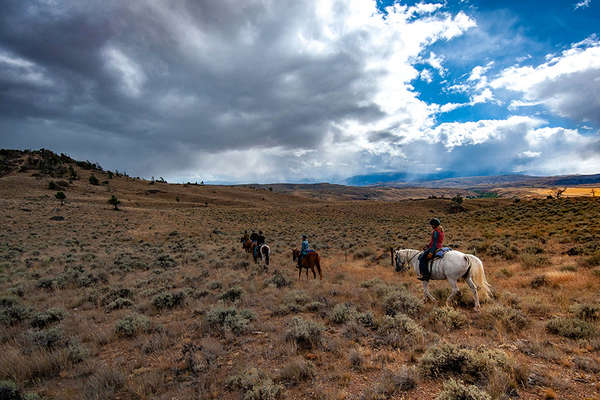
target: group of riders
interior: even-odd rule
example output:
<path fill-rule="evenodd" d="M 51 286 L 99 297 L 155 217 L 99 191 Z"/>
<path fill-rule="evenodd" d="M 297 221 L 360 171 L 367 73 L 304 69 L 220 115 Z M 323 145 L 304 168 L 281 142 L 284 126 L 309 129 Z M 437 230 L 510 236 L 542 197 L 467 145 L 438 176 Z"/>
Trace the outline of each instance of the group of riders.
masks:
<path fill-rule="evenodd" d="M 438 218 L 433 218 L 428 222 L 432 228 L 430 243 L 425 247 L 423 252 L 419 256 L 419 264 L 420 274 L 417 279 L 427 281 L 431 278 L 430 263 L 435 257 L 437 252 L 443 247 L 444 237 L 444 230 Z M 249 241 L 252 243 L 250 249 L 252 249 L 254 257 L 260 256 L 260 249 L 265 243 L 265 236 L 260 229 L 257 234 L 253 229 L 249 236 L 246 230 L 242 239 L 243 244 Z M 301 247 L 297 258 L 298 268 L 302 268 L 302 262 L 305 257 L 314 250 L 310 249 L 307 235 L 303 234 L 302 237 Z"/>
<path fill-rule="evenodd" d="M 252 230 L 250 236 L 246 229 L 242 238 L 242 243 L 250 242 L 251 243 L 249 247 L 253 253 L 254 258 L 260 256 L 260 248 L 265 244 L 266 240 L 264 234 L 260 229 L 257 234 L 256 231 Z M 302 259 L 308 254 L 315 251 L 310 248 L 307 235 L 303 234 L 300 252 L 298 258 L 298 268 L 302 267 Z"/>

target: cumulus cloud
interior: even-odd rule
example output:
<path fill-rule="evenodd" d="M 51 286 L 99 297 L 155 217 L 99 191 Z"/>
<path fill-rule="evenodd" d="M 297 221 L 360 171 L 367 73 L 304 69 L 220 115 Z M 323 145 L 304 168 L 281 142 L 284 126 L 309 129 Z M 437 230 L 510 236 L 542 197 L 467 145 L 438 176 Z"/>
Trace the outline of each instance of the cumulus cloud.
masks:
<path fill-rule="evenodd" d="M 437 105 L 423 100 L 415 85 L 433 81 L 434 73 L 447 79 L 449 55 L 433 52 L 434 45 L 454 40 L 477 26 L 476 21 L 464 12 L 449 12 L 443 2 L 423 2 L 410 6 L 398 2 L 378 12 L 376 0 L 315 0 L 299 2 L 264 0 L 201 2 L 189 0 L 179 1 L 125 2 L 116 0 L 6 1 L 0 17 L 0 144 L 4 147 L 47 147 L 141 176 L 161 176 L 182 181 L 195 178 L 207 181 L 257 182 L 320 180 L 341 181 L 350 175 L 403 170 L 424 172 L 453 168 L 476 172 L 479 167 L 495 172 L 517 165 L 534 170 L 555 165 L 541 163 L 545 155 L 569 145 L 573 152 L 593 147 L 593 135 L 582 141 L 578 132 L 556 131 L 547 140 L 558 145 L 554 149 L 525 136 L 549 126 L 538 118 L 515 116 L 497 120 L 437 123 L 440 113 L 481 103 L 496 102 L 495 89 L 510 89 L 523 95 L 512 107 L 517 112 L 526 104 L 540 104 L 597 124 L 592 112 L 595 102 L 578 110 L 582 102 L 568 97 L 584 88 L 573 89 L 556 83 L 588 80 L 587 94 L 596 89 L 588 82 L 598 76 L 590 63 L 598 43 L 594 37 L 530 70 L 510 69 L 490 82 L 491 62 L 472 69 L 465 79 L 447 90 L 467 95 L 469 102 Z M 587 168 L 599 164 L 595 155 L 586 155 Z M 509 81 L 510 74 L 531 83 L 519 85 Z M 583 59 L 588 61 L 588 69 L 580 69 Z M 560 66 L 560 73 L 547 72 Z"/>
<path fill-rule="evenodd" d="M 596 94 L 600 93 L 600 42 L 597 37 L 593 36 L 583 41 L 576 43 L 566 50 L 557 55 L 553 54 L 548 55 L 546 62 L 536 66 L 516 66 L 505 69 L 494 79 L 489 84 L 492 89 L 508 89 L 522 94 L 522 100 L 518 100 L 512 103 L 512 107 L 520 107 L 541 104 L 557 115 L 568 118 L 578 122 L 592 122 L 600 125 L 600 97 Z"/>

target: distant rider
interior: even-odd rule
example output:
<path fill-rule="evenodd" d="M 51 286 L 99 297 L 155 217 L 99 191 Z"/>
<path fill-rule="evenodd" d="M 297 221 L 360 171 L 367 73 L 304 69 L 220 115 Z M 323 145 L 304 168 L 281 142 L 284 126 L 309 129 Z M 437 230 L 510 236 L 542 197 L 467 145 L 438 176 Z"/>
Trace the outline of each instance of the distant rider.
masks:
<path fill-rule="evenodd" d="M 252 232 L 249 238 L 252 242 L 257 242 L 258 238 L 258 235 L 253 229 Z"/>
<path fill-rule="evenodd" d="M 298 266 L 300 269 L 301 265 L 301 262 L 304 256 L 310 252 L 308 238 L 307 240 L 307 235 L 302 235 L 302 240 L 300 253 L 298 259 Z"/>
<path fill-rule="evenodd" d="M 262 231 L 260 229 L 256 240 L 256 245 L 254 249 L 254 255 L 257 256 L 260 248 L 261 248 L 261 246 L 265 244 L 265 236 L 264 236 Z"/>
<path fill-rule="evenodd" d="M 429 222 L 433 229 L 430 242 L 428 246 L 423 250 L 425 250 L 419 257 L 419 262 L 420 274 L 421 276 L 417 279 L 424 281 L 428 281 L 430 278 L 430 272 L 428 266 L 429 261 L 435 256 L 436 251 L 442 247 L 444 239 L 444 232 L 443 228 L 439 219 L 433 218 Z"/>

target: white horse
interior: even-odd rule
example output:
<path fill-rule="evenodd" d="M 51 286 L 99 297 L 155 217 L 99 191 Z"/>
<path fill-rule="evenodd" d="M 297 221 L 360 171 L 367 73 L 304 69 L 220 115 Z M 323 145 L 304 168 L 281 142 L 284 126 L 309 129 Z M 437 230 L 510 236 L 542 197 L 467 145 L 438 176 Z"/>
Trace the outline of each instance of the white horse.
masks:
<path fill-rule="evenodd" d="M 478 288 L 481 293 L 481 297 L 485 299 L 492 294 L 492 288 L 486 280 L 482 262 L 480 259 L 473 255 L 463 253 L 452 249 L 444 254 L 443 258 L 434 260 L 431 269 L 431 280 L 442 280 L 447 279 L 453 289 L 446 300 L 446 305 L 449 305 L 451 300 L 458 292 L 457 281 L 463 277 L 471 289 L 474 297 L 475 305 L 475 310 L 479 312 L 480 306 Z M 408 265 L 412 266 L 417 275 L 420 275 L 419 262 L 419 257 L 423 252 L 418 250 L 410 249 L 399 249 L 394 252 L 394 257 L 392 261 L 395 262 L 396 271 L 404 271 Z M 429 281 L 423 281 L 424 296 L 436 302 L 435 298 L 430 292 L 428 288 Z"/>
<path fill-rule="evenodd" d="M 253 257 L 256 264 L 258 264 L 258 259 L 260 259 L 263 263 L 263 268 L 264 270 L 268 270 L 268 266 L 270 262 L 270 248 L 267 244 L 262 244 L 256 251 L 256 253 L 253 253 Z"/>

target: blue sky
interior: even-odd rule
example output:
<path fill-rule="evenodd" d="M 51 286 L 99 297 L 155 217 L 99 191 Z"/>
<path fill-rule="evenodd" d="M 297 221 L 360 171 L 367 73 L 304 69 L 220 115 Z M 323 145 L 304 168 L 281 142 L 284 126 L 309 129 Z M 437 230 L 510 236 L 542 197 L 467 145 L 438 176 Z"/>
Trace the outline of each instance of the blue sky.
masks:
<path fill-rule="evenodd" d="M 45 147 L 137 176 L 162 176 L 171 181 L 203 180 L 207 182 L 355 182 L 354 176 L 418 175 L 461 176 L 518 173 L 540 175 L 600 173 L 600 0 L 564 1 L 501 1 L 452 0 L 442 1 L 308 0 L 302 2 L 269 0 L 202 2 L 187 0 L 176 2 L 40 0 L 25 1 L 7 0 L 0 18 L 0 147 L 33 148 Z"/>

